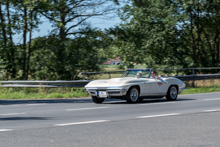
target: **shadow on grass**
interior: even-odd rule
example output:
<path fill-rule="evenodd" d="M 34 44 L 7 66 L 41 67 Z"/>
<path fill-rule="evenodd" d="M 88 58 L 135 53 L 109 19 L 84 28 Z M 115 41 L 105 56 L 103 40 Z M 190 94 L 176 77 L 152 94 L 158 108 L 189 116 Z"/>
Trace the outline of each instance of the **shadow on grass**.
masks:
<path fill-rule="evenodd" d="M 91 101 L 91 99 L 89 98 L 71 98 L 73 99 L 69 98 L 71 99 L 47 99 L 41 100 L 43 99 L 39 100 L 0 100 L 0 105 L 12 105 L 17 104 L 15 105 L 22 104 L 40 104 L 45 103 L 43 104 L 47 103 L 45 104 L 49 103 L 47 104 L 60 103 L 90 103 Z"/>

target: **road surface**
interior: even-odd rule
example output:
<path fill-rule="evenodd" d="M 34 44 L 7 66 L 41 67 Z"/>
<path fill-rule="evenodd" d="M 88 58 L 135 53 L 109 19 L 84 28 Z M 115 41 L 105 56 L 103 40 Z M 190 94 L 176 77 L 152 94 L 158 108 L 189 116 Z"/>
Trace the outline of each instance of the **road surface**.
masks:
<path fill-rule="evenodd" d="M 140 103 L 130 104 L 123 100 L 108 100 L 101 104 L 94 104 L 90 98 L 61 99 L 45 100 L 0 100 L 0 147 L 37 147 L 41 146 L 50 147 L 71 147 L 76 146 L 83 147 L 87 146 L 92 147 L 122 147 L 120 146 L 133 147 L 135 146 L 140 147 L 158 147 L 162 146 L 171 147 L 220 147 L 220 92 L 215 93 L 185 95 L 179 95 L 177 101 L 166 101 L 166 99 L 153 99 L 145 100 Z"/>

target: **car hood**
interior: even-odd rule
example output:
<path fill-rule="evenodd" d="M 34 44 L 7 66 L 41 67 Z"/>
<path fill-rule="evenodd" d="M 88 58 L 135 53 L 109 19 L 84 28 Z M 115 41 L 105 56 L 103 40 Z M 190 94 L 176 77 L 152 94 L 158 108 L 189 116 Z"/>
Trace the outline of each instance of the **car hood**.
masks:
<path fill-rule="evenodd" d="M 135 82 L 141 81 L 137 78 L 130 77 L 126 77 L 124 78 L 114 78 L 106 80 L 96 80 L 92 81 L 85 86 L 85 88 L 92 87 L 102 87 L 117 86 L 126 86 L 126 83 Z"/>

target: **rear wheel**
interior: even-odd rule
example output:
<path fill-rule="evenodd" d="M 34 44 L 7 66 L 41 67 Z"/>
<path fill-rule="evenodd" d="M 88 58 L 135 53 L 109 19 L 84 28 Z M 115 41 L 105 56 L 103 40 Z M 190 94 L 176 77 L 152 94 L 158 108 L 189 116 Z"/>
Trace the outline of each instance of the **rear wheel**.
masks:
<path fill-rule="evenodd" d="M 92 96 L 92 98 L 93 102 L 97 104 L 101 104 L 105 99 L 103 98 L 99 98 L 96 96 Z"/>
<path fill-rule="evenodd" d="M 167 92 L 166 98 L 168 99 L 166 100 L 172 101 L 176 100 L 178 95 L 178 93 L 177 86 L 170 86 L 170 87 Z"/>
<path fill-rule="evenodd" d="M 132 89 L 131 87 L 127 93 L 125 99 L 126 97 L 127 102 L 132 103 L 136 103 L 139 99 L 139 92 L 137 88 L 138 87 L 132 87 Z"/>

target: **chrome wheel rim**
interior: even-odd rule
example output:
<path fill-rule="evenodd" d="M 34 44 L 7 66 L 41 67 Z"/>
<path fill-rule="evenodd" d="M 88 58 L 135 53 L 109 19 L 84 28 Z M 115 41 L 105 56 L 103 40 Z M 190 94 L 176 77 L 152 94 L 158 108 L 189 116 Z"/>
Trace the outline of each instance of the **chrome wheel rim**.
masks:
<path fill-rule="evenodd" d="M 176 87 L 171 87 L 170 92 L 170 96 L 172 99 L 176 99 L 177 95 L 177 91 Z"/>
<path fill-rule="evenodd" d="M 131 90 L 130 97 L 133 102 L 136 102 L 138 99 L 138 93 L 137 88 L 136 90 L 135 88 Z"/>

